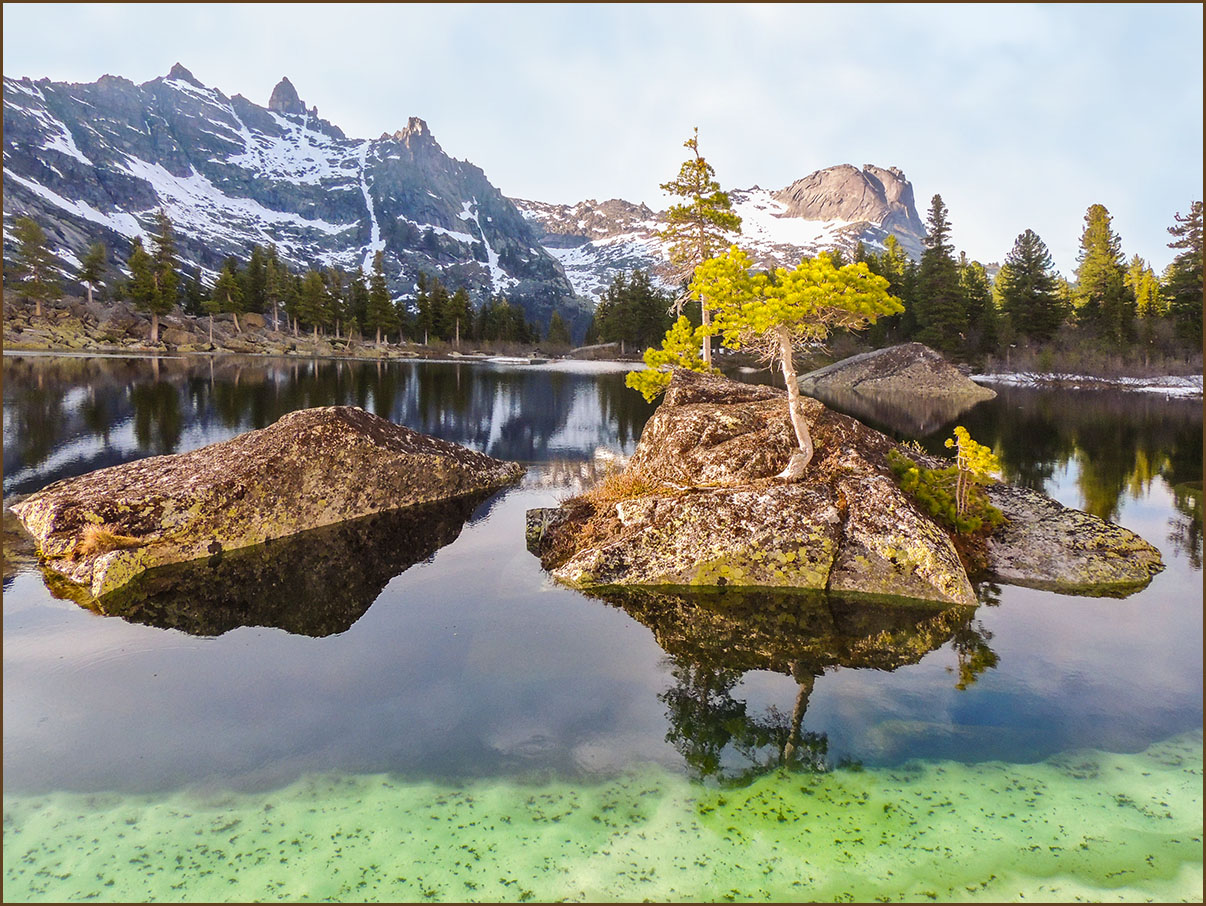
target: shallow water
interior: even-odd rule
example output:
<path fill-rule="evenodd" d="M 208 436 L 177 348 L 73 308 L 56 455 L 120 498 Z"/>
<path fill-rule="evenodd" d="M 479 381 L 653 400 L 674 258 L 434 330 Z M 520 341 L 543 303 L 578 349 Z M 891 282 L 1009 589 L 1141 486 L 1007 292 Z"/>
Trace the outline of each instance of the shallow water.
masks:
<path fill-rule="evenodd" d="M 1122 522 L 1160 547 L 1167 567 L 1146 590 L 1124 600 L 1069 597 L 1023 588 L 983 588 L 975 611 L 859 606 L 832 601 L 595 600 L 552 585 L 523 545 L 523 512 L 578 491 L 608 467 L 604 451 L 630 453 L 649 410 L 616 371 L 402 363 L 395 365 L 240 361 L 151 363 L 5 356 L 5 498 L 99 465 L 194 447 L 270 422 L 293 407 L 347 402 L 530 467 L 524 484 L 417 529 L 389 521 L 291 547 L 299 593 L 281 599 L 279 562 L 251 558 L 228 573 L 179 578 L 109 618 L 51 596 L 31 564 L 6 565 L 4 607 L 5 900 L 469 900 L 1202 899 L 1201 402 L 1011 389 L 957 418 L 1000 453 L 1010 477 Z M 925 423 L 924 445 L 937 451 L 950 426 Z"/>

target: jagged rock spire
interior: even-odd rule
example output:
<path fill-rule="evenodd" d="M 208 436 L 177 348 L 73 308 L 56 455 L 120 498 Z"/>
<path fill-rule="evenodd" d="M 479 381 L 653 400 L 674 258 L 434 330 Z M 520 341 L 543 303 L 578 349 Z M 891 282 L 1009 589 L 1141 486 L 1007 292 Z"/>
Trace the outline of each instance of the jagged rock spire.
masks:
<path fill-rule="evenodd" d="M 273 90 L 268 104 L 269 110 L 284 114 L 304 115 L 306 111 L 305 107 L 293 85 L 287 77 L 283 77 Z"/>
<path fill-rule="evenodd" d="M 170 80 L 184 81 L 197 87 L 204 88 L 205 86 L 196 79 L 191 72 L 180 63 L 178 62 L 173 65 L 168 74 L 167 78 Z"/>

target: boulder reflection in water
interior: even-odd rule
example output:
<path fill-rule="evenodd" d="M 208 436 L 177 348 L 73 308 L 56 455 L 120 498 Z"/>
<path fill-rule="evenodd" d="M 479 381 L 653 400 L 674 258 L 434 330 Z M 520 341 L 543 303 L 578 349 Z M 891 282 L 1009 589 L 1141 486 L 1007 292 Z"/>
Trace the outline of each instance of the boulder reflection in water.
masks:
<path fill-rule="evenodd" d="M 346 631 L 365 613 L 391 579 L 455 540 L 468 520 L 489 494 L 478 494 L 366 517 L 301 533 L 261 545 L 223 553 L 217 557 L 166 566 L 146 572 L 115 592 L 100 599 L 82 600 L 71 595 L 80 605 L 136 623 L 181 630 L 191 635 L 216 636 L 242 626 L 276 627 L 293 634 L 321 637 Z M 65 593 L 73 589 L 58 588 L 48 576 L 52 591 Z"/>

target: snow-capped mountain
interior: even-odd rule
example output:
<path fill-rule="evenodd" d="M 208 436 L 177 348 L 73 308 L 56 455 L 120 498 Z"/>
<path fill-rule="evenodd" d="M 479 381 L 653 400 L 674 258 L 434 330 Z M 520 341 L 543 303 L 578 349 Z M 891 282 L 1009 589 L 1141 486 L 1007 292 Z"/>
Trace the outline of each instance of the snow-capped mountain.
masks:
<path fill-rule="evenodd" d="M 912 186 L 898 168 L 883 169 L 869 164 L 861 170 L 846 164 L 819 170 L 776 192 L 756 187 L 729 192 L 734 211 L 742 218 L 742 230 L 737 242 L 754 256 L 757 267 L 794 266 L 804 256 L 836 248 L 851 251 L 860 240 L 872 248 L 882 248 L 889 234 L 894 234 L 909 255 L 920 257 L 925 230 L 915 208 Z M 578 294 L 597 297 L 610 283 L 618 271 L 641 267 L 669 286 L 674 281 L 668 263 L 668 246 L 656 237 L 665 226 L 664 213 L 620 200 L 596 201 L 592 199 L 573 205 L 558 205 L 513 198 L 518 209 L 532 223 L 544 248 L 559 260 Z"/>
<path fill-rule="evenodd" d="M 246 256 L 252 243 L 275 243 L 280 254 L 295 265 L 334 265 L 348 270 L 370 266 L 375 252 L 383 250 L 388 280 L 396 298 L 411 295 L 420 272 L 438 276 L 451 287 L 466 287 L 477 300 L 502 292 L 523 305 L 532 319 L 543 326 L 555 307 L 584 330 L 590 303 L 577 299 L 558 262 L 540 246 L 530 225 L 476 166 L 447 156 L 421 119 L 411 117 L 405 128 L 372 140 L 353 140 L 304 104 L 287 78 L 277 84 L 267 107 L 204 85 L 179 63 L 166 76 L 138 85 L 110 74 L 89 85 L 4 78 L 4 233 L 7 258 L 13 217 L 29 214 L 43 226 L 57 255 L 74 267 L 92 242 L 104 240 L 116 265 L 124 264 L 132 238 L 148 231 L 156 208 L 164 206 L 178 233 L 180 257 L 214 275 L 226 255 Z"/>
<path fill-rule="evenodd" d="M 117 268 L 125 264 L 133 237 L 149 232 L 156 209 L 163 206 L 177 230 L 179 252 L 187 266 L 199 265 L 211 280 L 228 255 L 246 257 L 253 243 L 272 244 L 292 264 L 368 268 L 377 250 L 384 252 L 387 278 L 395 298 L 412 296 L 419 273 L 438 276 L 452 288 L 465 287 L 478 302 L 500 292 L 522 305 L 530 319 L 543 326 L 557 308 L 578 337 L 585 329 L 595 300 L 619 271 L 642 267 L 671 285 L 665 245 L 657 236 L 664 214 L 620 200 L 561 205 L 506 198 L 472 163 L 450 158 L 421 119 L 412 116 L 404 129 L 369 140 L 353 139 L 305 105 L 287 77 L 276 86 L 266 107 L 202 84 L 179 63 L 167 75 L 139 85 L 111 74 L 87 85 L 4 77 L 4 251 L 10 258 L 12 220 L 27 213 L 43 226 L 69 277 L 92 242 L 104 241 Z M 760 266 L 794 265 L 804 255 L 836 247 L 851 249 L 858 240 L 877 247 L 893 232 L 911 254 L 919 255 L 925 232 L 914 206 L 912 188 L 900 170 L 843 165 L 820 170 L 776 192 L 755 187 L 730 193 L 744 226 L 739 242 L 754 254 Z"/>

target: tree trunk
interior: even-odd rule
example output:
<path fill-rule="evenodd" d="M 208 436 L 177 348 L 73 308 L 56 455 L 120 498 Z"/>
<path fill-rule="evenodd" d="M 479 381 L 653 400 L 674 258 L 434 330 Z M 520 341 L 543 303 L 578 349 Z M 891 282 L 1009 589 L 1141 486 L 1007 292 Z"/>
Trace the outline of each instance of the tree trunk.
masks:
<path fill-rule="evenodd" d="M 376 333 L 376 343 L 379 347 L 381 344 L 381 330 L 378 326 Z"/>
<path fill-rule="evenodd" d="M 815 676 L 809 675 L 803 677 L 797 676 L 798 689 L 791 719 L 791 725 L 788 739 L 783 750 L 783 759 L 785 763 L 790 760 L 799 743 L 803 716 L 806 710 L 810 696 L 815 684 Z"/>
<path fill-rule="evenodd" d="M 795 481 L 800 479 L 813 457 L 814 448 L 807 422 L 799 408 L 800 395 L 796 372 L 793 363 L 790 333 L 784 325 L 777 328 L 784 377 L 787 388 L 790 416 L 800 450 L 794 454 L 785 469 L 777 477 L 786 481 Z"/>
<path fill-rule="evenodd" d="M 314 326 L 314 340 L 317 341 L 319 337 L 319 329 L 316 323 Z"/>
<path fill-rule="evenodd" d="M 93 286 L 91 282 L 86 283 L 87 295 L 87 302 L 90 306 L 93 301 Z"/>
<path fill-rule="evenodd" d="M 40 296 L 35 297 L 35 316 L 40 319 L 43 315 L 42 301 Z"/>
<path fill-rule="evenodd" d="M 158 343 L 159 325 L 158 312 L 152 312 L 152 321 L 150 342 L 154 344 Z"/>
<path fill-rule="evenodd" d="M 212 347 L 214 343 L 213 330 L 213 315 L 211 312 L 208 319 L 209 321 L 209 345 Z"/>
<path fill-rule="evenodd" d="M 712 359 L 711 336 L 707 333 L 706 329 L 711 323 L 710 311 L 706 304 L 706 300 L 701 294 L 701 310 L 702 324 L 705 329 L 705 335 L 702 344 L 702 353 L 704 365 L 709 368 L 712 366 Z"/>
<path fill-rule="evenodd" d="M 239 323 L 238 316 L 237 312 L 232 312 L 235 327 L 237 333 L 242 333 L 241 328 Z"/>

